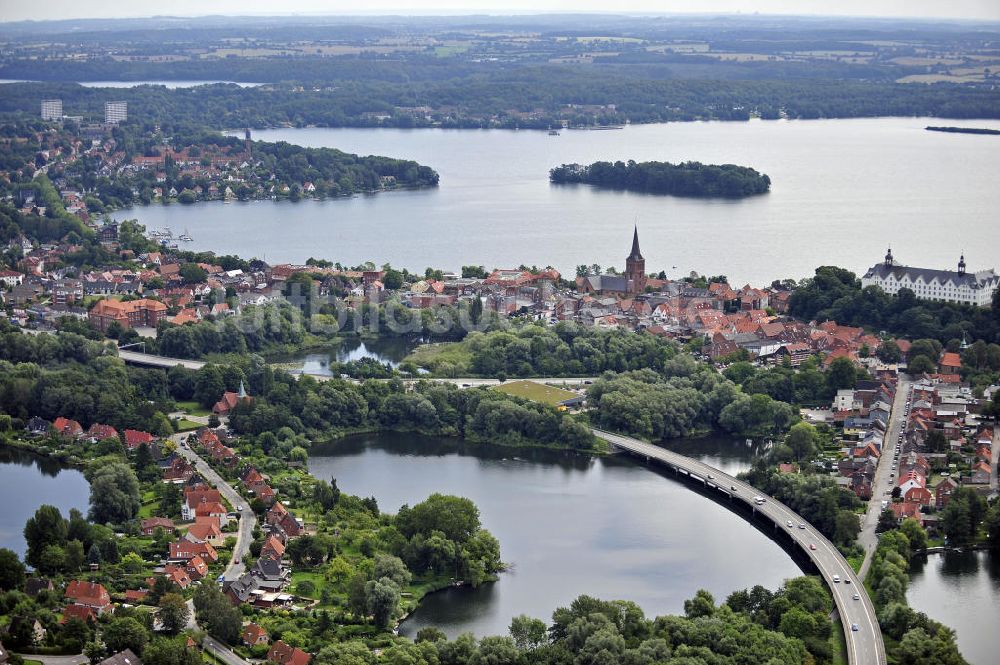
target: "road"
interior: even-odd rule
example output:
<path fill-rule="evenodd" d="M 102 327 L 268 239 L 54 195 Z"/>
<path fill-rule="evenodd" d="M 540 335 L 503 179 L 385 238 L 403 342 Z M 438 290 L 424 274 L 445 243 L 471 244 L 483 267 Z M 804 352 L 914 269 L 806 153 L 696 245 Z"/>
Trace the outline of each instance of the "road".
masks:
<path fill-rule="evenodd" d="M 239 528 L 237 534 L 237 539 L 230 562 L 223 574 L 226 581 L 238 579 L 245 571 L 245 560 L 247 556 L 252 538 L 252 534 L 257 522 L 256 516 L 250 508 L 248 502 L 195 452 L 188 447 L 184 441 L 188 434 L 175 434 L 172 438 L 177 444 L 177 451 L 189 461 L 203 477 L 216 487 L 227 501 L 235 508 L 243 505 L 243 510 L 239 512 Z"/>
<path fill-rule="evenodd" d="M 119 349 L 118 354 L 121 359 L 128 363 L 154 367 L 169 368 L 179 365 L 196 370 L 202 367 L 207 363 L 200 361 L 161 356 L 127 350 Z M 497 379 L 491 378 L 469 377 L 445 378 L 436 377 L 428 380 L 454 384 L 460 387 L 469 387 L 498 385 L 502 383 Z M 541 384 L 560 385 L 579 385 L 594 382 L 598 377 L 538 377 L 525 380 Z M 321 374 L 307 374 L 318 380 L 328 380 L 335 377 Z M 303 372 L 291 372 L 302 376 Z M 405 382 L 413 382 L 420 379 L 412 379 Z M 349 379 L 356 382 L 360 381 Z"/>
<path fill-rule="evenodd" d="M 878 541 L 876 529 L 879 516 L 882 511 L 882 501 L 891 501 L 891 491 L 894 484 L 896 470 L 892 468 L 895 464 L 895 456 L 899 449 L 899 437 L 906 427 L 906 402 L 911 393 L 912 381 L 900 374 L 892 407 L 889 426 L 883 445 L 872 486 L 872 495 L 862 522 L 862 527 L 858 537 L 858 542 L 864 548 L 865 557 L 858 574 L 863 580 L 867 575 Z"/>
<path fill-rule="evenodd" d="M 222 643 L 207 635 L 202 642 L 202 646 L 204 650 L 209 652 L 221 660 L 228 665 L 249 665 L 249 663 L 238 656 Z"/>
<path fill-rule="evenodd" d="M 768 518 L 779 528 L 784 529 L 796 544 L 801 547 L 818 569 L 829 587 L 844 628 L 849 665 L 886 665 L 886 658 L 884 646 L 874 607 L 860 579 L 834 545 L 791 509 L 747 484 L 707 464 L 639 440 L 600 430 L 594 428 L 593 433 L 620 449 L 645 458 L 649 461 L 655 460 L 719 489 L 733 499 L 744 502 L 756 512 Z M 765 497 L 765 503 L 756 506 L 753 500 L 755 496 Z M 859 630 L 853 631 L 850 624 L 858 624 Z M 836 582 L 833 576 L 837 576 L 844 582 Z M 789 522 L 793 524 L 792 528 L 786 527 Z M 797 528 L 801 524 L 806 528 Z"/>
<path fill-rule="evenodd" d="M 74 655 L 49 655 L 27 654 L 18 654 L 28 660 L 34 660 L 39 661 L 45 665 L 81 665 L 90 661 L 83 653 Z"/>

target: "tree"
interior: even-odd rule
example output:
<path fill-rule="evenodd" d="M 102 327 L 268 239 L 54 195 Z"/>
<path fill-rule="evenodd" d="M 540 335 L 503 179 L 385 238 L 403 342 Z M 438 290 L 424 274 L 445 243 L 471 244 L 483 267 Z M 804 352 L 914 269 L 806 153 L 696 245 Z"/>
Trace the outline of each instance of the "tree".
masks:
<path fill-rule="evenodd" d="M 403 276 L 401 272 L 390 268 L 384 272 L 382 282 L 386 290 L 397 290 L 403 285 Z"/>
<path fill-rule="evenodd" d="M 171 638 L 159 637 L 155 638 L 146 646 L 142 656 L 143 665 L 200 665 L 202 658 L 199 649 L 188 649 L 186 642 L 187 638 L 182 636 Z"/>
<path fill-rule="evenodd" d="M 853 361 L 846 357 L 839 357 L 834 359 L 829 368 L 827 374 L 827 381 L 828 389 L 832 394 L 841 389 L 853 388 L 857 380 L 857 371 Z"/>
<path fill-rule="evenodd" d="M 27 544 L 26 560 L 28 564 L 40 569 L 41 558 L 45 549 L 50 546 L 61 546 L 66 542 L 68 531 L 68 524 L 57 507 L 46 504 L 39 507 L 33 516 L 27 520 L 23 533 Z"/>
<path fill-rule="evenodd" d="M 792 426 L 786 438 L 785 442 L 792 451 L 796 459 L 800 461 L 810 459 L 816 452 L 817 447 L 816 443 L 817 439 L 817 435 L 815 427 L 803 421 Z"/>
<path fill-rule="evenodd" d="M 186 625 L 190 617 L 190 612 L 184 598 L 178 594 L 174 593 L 168 593 L 163 595 L 158 604 L 159 609 L 157 615 L 165 631 L 169 634 L 174 635 L 180 632 Z"/>
<path fill-rule="evenodd" d="M 141 495 L 138 480 L 130 467 L 122 462 L 99 467 L 90 477 L 91 488 L 90 501 L 90 519 L 97 523 L 105 523 L 120 524 L 132 519 L 137 515 L 141 505 Z"/>
<path fill-rule="evenodd" d="M 875 533 L 884 533 L 897 527 L 897 520 L 894 512 L 889 508 L 885 508 L 879 515 Z"/>
<path fill-rule="evenodd" d="M 509 632 L 519 650 L 531 650 L 536 648 L 545 643 L 547 635 L 545 623 L 538 619 L 523 614 L 513 618 L 509 628 Z"/>
<path fill-rule="evenodd" d="M 26 573 L 26 568 L 15 552 L 7 548 L 0 548 L 0 589 L 9 591 L 22 589 L 25 581 Z"/>
<path fill-rule="evenodd" d="M 142 654 L 144 648 L 149 639 L 149 633 L 144 625 L 132 617 L 115 618 L 103 629 L 102 636 L 109 653 L 117 653 L 129 648 L 138 655 Z"/>
<path fill-rule="evenodd" d="M 699 589 L 693 598 L 684 601 L 684 614 L 689 618 L 694 618 L 712 616 L 716 610 L 713 596 L 707 591 L 703 589 Z"/>
<path fill-rule="evenodd" d="M 208 275 L 207 271 L 196 263 L 184 263 L 180 265 L 179 273 L 182 279 L 185 284 L 198 284 L 206 281 Z"/>
<path fill-rule="evenodd" d="M 410 582 L 412 577 L 404 562 L 396 556 L 383 554 L 376 554 L 373 575 L 375 579 L 387 578 L 393 581 L 398 587 L 406 587 Z"/>
<path fill-rule="evenodd" d="M 936 365 L 931 359 L 923 355 L 921 355 L 909 360 L 907 367 L 908 373 L 915 374 L 934 373 L 936 370 Z"/>
<path fill-rule="evenodd" d="M 230 644 L 236 644 L 242 628 L 242 617 L 238 608 L 233 606 L 227 597 L 214 585 L 201 585 L 195 593 L 193 599 L 197 622 L 210 634 L 214 637 Z"/>
<path fill-rule="evenodd" d="M 372 615 L 376 626 L 380 628 L 387 627 L 394 614 L 400 598 L 400 588 L 395 582 L 388 578 L 368 581 L 365 586 L 365 595 L 367 612 Z"/>
<path fill-rule="evenodd" d="M 876 352 L 876 355 L 878 359 L 886 363 L 899 363 L 902 359 L 902 353 L 897 343 L 893 340 L 887 340 L 881 344 Z"/>
<path fill-rule="evenodd" d="M 926 549 L 928 541 L 926 532 L 919 522 L 913 518 L 905 518 L 898 529 L 909 539 L 911 553 Z"/>

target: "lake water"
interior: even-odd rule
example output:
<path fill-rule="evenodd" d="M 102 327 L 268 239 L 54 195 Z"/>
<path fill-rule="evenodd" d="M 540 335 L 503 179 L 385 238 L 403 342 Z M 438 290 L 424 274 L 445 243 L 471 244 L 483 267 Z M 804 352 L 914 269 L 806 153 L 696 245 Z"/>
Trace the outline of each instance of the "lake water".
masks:
<path fill-rule="evenodd" d="M 964 552 L 948 552 L 915 558 L 911 563 L 911 579 L 907 594 L 909 605 L 955 630 L 961 654 L 973 665 L 994 665 L 997 661 L 997 641 L 993 631 L 1000 623 L 1000 556 L 986 551 L 968 551 Z"/>
<path fill-rule="evenodd" d="M 700 588 L 709 589 L 720 603 L 732 591 L 760 584 L 772 588 L 801 573 L 795 562 L 772 540 L 726 507 L 680 483 L 624 457 L 596 458 L 553 451 L 465 445 L 455 440 L 404 434 L 356 436 L 310 454 L 309 471 L 318 478 L 334 477 L 344 491 L 363 496 L 375 495 L 382 510 L 394 513 L 404 502 L 412 506 L 435 491 L 470 497 L 480 509 L 483 524 L 500 540 L 502 559 L 512 566 L 497 582 L 477 589 L 452 589 L 431 595 L 401 627 L 401 633 L 412 636 L 422 627 L 435 624 L 451 637 L 468 630 L 480 635 L 506 633 L 511 617 L 524 613 L 549 621 L 552 611 L 582 594 L 638 602 L 648 615 L 682 612 L 684 602 Z M 747 468 L 756 450 L 727 438 L 710 438 L 680 444 L 688 454 L 696 450 L 731 473 Z"/>
<path fill-rule="evenodd" d="M 997 265 L 1000 234 L 995 215 L 1000 206 L 1000 137 L 925 132 L 927 123 L 1000 128 L 999 121 L 949 121 L 908 118 L 803 121 L 699 122 L 631 126 L 618 131 L 564 131 L 557 137 L 541 131 L 400 129 L 282 129 L 254 131 L 256 139 L 413 159 L 437 169 L 442 177 L 438 189 L 387 193 L 330 201 L 222 203 L 141 207 L 116 215 L 137 217 L 149 227 L 188 228 L 196 240 L 184 249 L 207 249 L 263 258 L 270 262 L 303 262 L 311 255 L 353 265 L 369 260 L 421 271 L 428 266 L 457 271 L 464 264 L 504 267 L 550 264 L 571 276 L 577 264 L 623 267 L 636 221 L 648 269 L 683 277 L 693 270 L 706 274 L 726 274 L 738 285 L 809 276 L 818 265 L 833 264 L 861 271 L 881 260 L 890 242 L 897 260 L 909 265 L 951 269 L 963 249 L 971 270 Z M 547 170 L 561 163 L 588 163 L 602 158 L 747 164 L 771 176 L 771 193 L 741 201 L 691 199 L 550 185 Z"/>
<path fill-rule="evenodd" d="M 23 536 L 23 529 L 26 522 L 42 504 L 55 505 L 67 517 L 71 508 L 76 508 L 87 514 L 89 498 L 89 484 L 79 470 L 65 467 L 50 459 L 39 457 L 15 448 L 0 446 L 0 504 L 5 508 L 0 513 L 0 546 L 9 548 L 23 556 L 26 546 Z"/>
<path fill-rule="evenodd" d="M 325 352 L 312 352 L 284 359 L 279 359 L 275 362 L 292 371 L 315 375 L 328 376 L 332 375 L 330 368 L 331 359 L 341 362 L 357 361 L 367 357 L 382 363 L 386 363 L 395 368 L 420 344 L 420 340 L 395 337 L 380 337 L 375 339 L 344 338 L 336 349 Z"/>

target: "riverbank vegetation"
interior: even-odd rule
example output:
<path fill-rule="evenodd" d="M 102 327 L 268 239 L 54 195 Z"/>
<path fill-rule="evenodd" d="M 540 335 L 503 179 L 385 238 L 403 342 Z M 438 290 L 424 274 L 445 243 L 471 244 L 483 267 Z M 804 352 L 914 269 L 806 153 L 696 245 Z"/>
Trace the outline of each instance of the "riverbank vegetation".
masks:
<path fill-rule="evenodd" d="M 695 162 L 673 163 L 652 161 L 638 163 L 630 160 L 611 162 L 599 161 L 585 166 L 577 164 L 564 164 L 550 170 L 549 179 L 554 184 L 587 184 L 603 188 L 687 197 L 707 197 L 742 198 L 769 192 L 771 182 L 769 177 L 751 168 L 731 164 L 711 165 Z"/>
<path fill-rule="evenodd" d="M 953 630 L 908 607 L 906 600 L 906 591 L 909 581 L 909 563 L 916 550 L 926 546 L 927 537 L 919 523 L 912 519 L 906 519 L 899 527 L 881 534 L 865 583 L 872 595 L 890 661 L 915 664 L 930 663 L 946 665 L 966 665 L 966 661 L 959 653 Z"/>

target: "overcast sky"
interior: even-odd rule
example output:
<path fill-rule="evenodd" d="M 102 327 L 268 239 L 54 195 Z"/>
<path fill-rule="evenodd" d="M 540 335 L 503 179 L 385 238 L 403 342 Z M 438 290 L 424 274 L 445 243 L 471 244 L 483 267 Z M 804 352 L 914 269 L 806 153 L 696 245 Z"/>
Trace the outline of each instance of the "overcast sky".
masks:
<path fill-rule="evenodd" d="M 428 13 L 522 13 L 583 11 L 594 12 L 725 12 L 908 17 L 1000 20 L 1000 0 L 662 0 L 363 0 L 273 0 L 269 2 L 249 0 L 71 0 L 0 0 L 0 21 L 151 16 L 157 15 L 194 16 L 209 14 L 249 15 L 254 14 L 273 15 L 298 13 L 327 14 L 394 13 L 405 14 Z"/>

